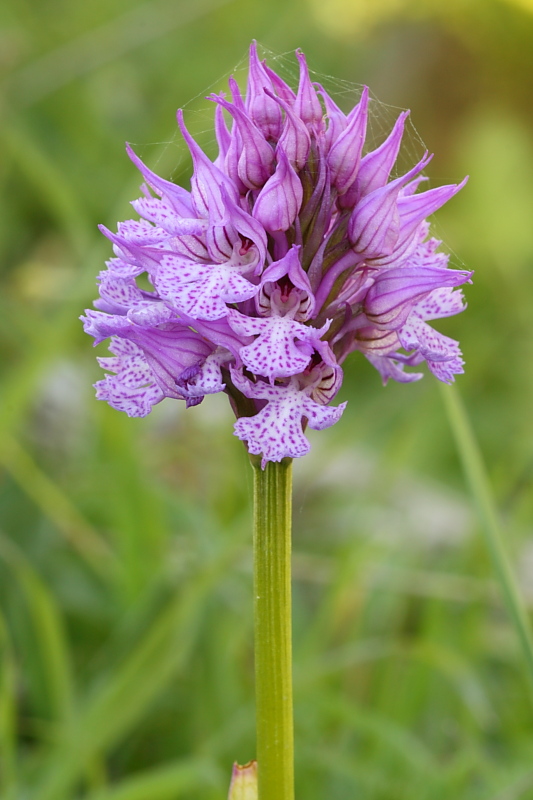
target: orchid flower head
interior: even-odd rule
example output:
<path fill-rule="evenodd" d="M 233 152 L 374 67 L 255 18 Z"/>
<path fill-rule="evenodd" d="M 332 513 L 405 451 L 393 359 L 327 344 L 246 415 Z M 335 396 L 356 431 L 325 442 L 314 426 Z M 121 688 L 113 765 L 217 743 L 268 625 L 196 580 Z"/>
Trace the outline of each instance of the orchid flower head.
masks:
<path fill-rule="evenodd" d="M 380 373 L 383 381 L 417 381 L 423 373 L 408 371 L 425 361 L 431 374 L 448 384 L 464 369 L 458 342 L 434 330 L 429 321 L 461 312 L 465 308 L 460 286 L 471 281 L 471 272 L 451 269 L 438 240 L 429 237 L 428 216 L 453 197 L 466 182 L 418 191 L 431 156 L 427 154 L 405 174 L 394 173 L 408 112 L 400 113 L 391 131 L 374 150 L 366 145 L 367 122 L 373 104 L 366 86 L 354 108 L 344 113 L 320 84 L 312 81 L 304 54 L 297 50 L 299 85 L 291 89 L 259 55 L 255 41 L 250 48 L 248 80 L 245 95 L 231 77 L 228 94 L 212 95 L 218 156 L 212 161 L 187 129 L 183 112 L 178 110 L 178 125 L 192 157 L 193 171 L 189 190 L 149 170 L 128 144 L 127 153 L 142 176 L 141 196 L 131 203 L 141 219 L 119 222 L 116 233 L 102 227 L 115 252 L 98 278 L 99 297 L 82 318 L 96 345 L 108 338 L 111 356 L 97 359 L 107 374 L 96 385 L 97 397 L 133 417 L 146 416 L 156 404 L 169 397 L 194 407 L 209 394 L 226 392 L 237 417 L 234 432 L 263 463 L 301 456 L 310 450 L 305 428 L 322 429 L 337 423 L 347 403 L 332 404 L 342 384 L 344 360 L 359 350 Z"/>

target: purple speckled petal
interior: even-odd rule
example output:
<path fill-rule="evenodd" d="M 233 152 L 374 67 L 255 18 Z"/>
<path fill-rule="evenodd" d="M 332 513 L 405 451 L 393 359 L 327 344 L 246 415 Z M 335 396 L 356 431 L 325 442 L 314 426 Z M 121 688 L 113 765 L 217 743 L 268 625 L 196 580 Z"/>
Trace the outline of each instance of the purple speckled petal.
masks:
<path fill-rule="evenodd" d="M 266 406 L 253 417 L 242 417 L 235 422 L 234 432 L 241 440 L 246 441 L 250 453 L 263 456 L 262 467 L 269 461 L 280 461 L 285 457 L 299 457 L 306 454 L 311 447 L 303 433 L 302 418 L 308 418 L 310 428 L 323 429 L 336 423 L 344 410 L 346 402 L 336 408 L 321 406 L 312 399 L 305 390 L 301 390 L 297 379 L 293 377 L 287 386 L 270 386 L 258 383 L 254 384 L 232 369 L 231 373 L 233 382 L 246 396 L 269 400 Z"/>
<path fill-rule="evenodd" d="M 436 331 L 419 317 L 416 313 L 412 312 L 404 325 L 398 332 L 399 339 L 403 347 L 407 350 L 417 350 L 426 360 L 436 362 L 447 361 L 456 358 L 459 353 L 458 342 Z"/>
<path fill-rule="evenodd" d="M 444 287 L 432 291 L 429 295 L 418 302 L 413 308 L 413 312 L 425 320 L 429 320 L 446 317 L 458 314 L 465 310 L 466 306 L 464 302 L 464 298 L 461 290 L 454 291 L 453 287 Z"/>
<path fill-rule="evenodd" d="M 240 358 L 252 373 L 269 378 L 270 382 L 277 378 L 288 377 L 302 372 L 307 366 L 314 351 L 314 343 L 329 329 L 329 323 L 321 329 L 306 326 L 287 316 L 274 316 L 263 318 L 251 318 L 229 309 L 228 320 L 232 328 L 241 335 L 257 335 L 256 341 L 240 349 Z"/>
<path fill-rule="evenodd" d="M 233 358 L 232 354 L 223 348 L 217 348 L 217 350 L 210 354 L 201 366 L 190 370 L 185 370 L 179 378 L 178 383 L 185 396 L 190 397 L 202 397 L 208 394 L 213 394 L 225 390 L 225 383 L 223 382 L 221 370 L 222 366 L 227 365 Z"/>
<path fill-rule="evenodd" d="M 118 376 L 108 376 L 94 384 L 96 391 L 96 399 L 105 401 L 112 407 L 125 413 L 130 417 L 145 417 L 151 412 L 152 407 L 163 400 L 165 396 L 156 383 L 134 389 L 125 387 Z"/>
<path fill-rule="evenodd" d="M 309 427 L 315 430 L 322 430 L 331 426 L 339 421 L 347 405 L 347 400 L 335 407 L 331 407 L 326 405 L 320 405 L 314 402 L 307 403 L 305 407 L 305 415 L 308 421 Z"/>
<path fill-rule="evenodd" d="M 446 383 L 454 382 L 454 376 L 463 372 L 463 361 L 458 342 L 436 331 L 428 325 L 418 313 L 418 309 L 423 310 L 418 304 L 417 311 L 413 310 L 406 322 L 398 333 L 401 344 L 406 350 L 414 350 L 419 357 L 425 359 L 431 372 L 440 380 Z M 449 303 L 443 307 L 446 311 L 454 301 L 453 295 L 449 297 Z"/>
<path fill-rule="evenodd" d="M 108 349 L 115 353 L 115 358 L 97 358 L 103 369 L 117 373 L 113 376 L 107 375 L 95 384 L 97 399 L 105 400 L 114 408 L 124 412 L 131 417 L 143 417 L 150 413 L 152 406 L 158 403 L 165 397 L 160 387 L 155 383 L 153 374 L 141 350 L 132 342 L 113 338 Z"/>
<path fill-rule="evenodd" d="M 152 222 L 158 227 L 154 230 L 158 232 L 159 240 L 167 238 L 169 234 L 172 236 L 193 235 L 200 236 L 204 234 L 207 228 L 207 223 L 205 219 L 200 219 L 178 216 L 170 204 L 153 197 L 142 197 L 130 203 L 139 215 Z"/>
<path fill-rule="evenodd" d="M 143 246 L 154 245 L 166 240 L 169 238 L 168 232 L 160 228 L 155 227 L 145 220 L 128 220 L 123 222 L 119 222 L 117 228 L 118 235 L 127 243 Z"/>
<path fill-rule="evenodd" d="M 130 264 L 119 258 L 112 258 L 105 262 L 109 271 L 124 278 L 129 277 L 136 277 L 141 274 L 144 270 L 142 267 Z"/>
<path fill-rule="evenodd" d="M 455 381 L 455 375 L 464 373 L 464 362 L 461 356 L 458 345 L 457 347 L 458 353 L 452 358 L 445 361 L 432 361 L 431 359 L 427 359 L 428 368 L 437 379 L 445 383 L 450 384 Z"/>
<path fill-rule="evenodd" d="M 98 277 L 97 281 L 99 288 L 100 300 L 96 300 L 94 306 L 100 310 L 108 312 L 112 314 L 125 314 L 131 306 L 135 306 L 145 301 L 145 297 L 141 291 L 137 286 L 133 277 L 123 277 L 111 271 L 107 270 L 101 272 Z"/>
<path fill-rule="evenodd" d="M 204 320 L 216 320 L 227 315 L 226 303 L 242 302 L 255 296 L 259 287 L 251 283 L 240 274 L 239 268 L 227 263 L 222 264 L 204 265 L 189 263 L 185 269 L 176 257 L 169 255 L 163 257 L 155 281 L 155 285 L 161 297 L 173 305 L 178 311 L 182 310 L 189 316 Z"/>

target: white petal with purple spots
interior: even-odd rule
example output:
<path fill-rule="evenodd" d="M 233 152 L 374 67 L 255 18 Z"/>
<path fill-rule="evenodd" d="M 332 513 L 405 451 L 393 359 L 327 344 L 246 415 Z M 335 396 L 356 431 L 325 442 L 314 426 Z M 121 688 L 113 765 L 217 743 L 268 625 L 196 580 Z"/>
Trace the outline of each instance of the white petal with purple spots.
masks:
<path fill-rule="evenodd" d="M 124 412 L 131 417 L 143 417 L 150 413 L 152 406 L 158 403 L 164 398 L 164 394 L 155 381 L 153 373 L 148 365 L 141 349 L 131 342 L 113 337 L 109 348 L 111 352 L 116 353 L 115 357 L 98 358 L 99 363 L 104 369 L 117 373 L 113 375 L 106 375 L 104 379 L 95 384 L 97 399 L 105 400 L 114 408 Z"/>
<path fill-rule="evenodd" d="M 274 316 L 263 318 L 253 318 L 247 317 L 233 310 L 228 311 L 228 321 L 235 332 L 244 335 L 257 335 L 256 340 L 251 344 L 241 348 L 239 354 L 244 364 L 255 374 L 273 379 L 292 376 L 302 372 L 307 366 L 314 350 L 314 344 L 329 327 L 329 323 L 319 330 L 297 322 L 290 316 Z"/>
<path fill-rule="evenodd" d="M 321 406 L 313 400 L 305 390 L 300 389 L 298 380 L 294 377 L 287 386 L 273 386 L 260 382 L 254 384 L 246 379 L 233 368 L 231 372 L 234 384 L 249 397 L 253 397 L 270 400 L 254 417 L 242 417 L 235 422 L 234 431 L 236 436 L 246 442 L 250 453 L 263 456 L 261 467 L 265 467 L 267 461 L 280 461 L 285 457 L 300 457 L 309 451 L 310 445 L 303 432 L 302 419 L 307 417 L 310 428 L 323 429 L 337 423 L 347 403 L 342 403 L 337 407 Z"/>
<path fill-rule="evenodd" d="M 218 320 L 227 314 L 227 303 L 241 302 L 253 298 L 258 290 L 258 286 L 254 285 L 240 274 L 239 268 L 228 263 L 207 265 L 181 261 L 172 256 L 163 256 L 155 281 L 155 285 L 161 297 L 169 301 L 175 308 L 201 320 Z"/>

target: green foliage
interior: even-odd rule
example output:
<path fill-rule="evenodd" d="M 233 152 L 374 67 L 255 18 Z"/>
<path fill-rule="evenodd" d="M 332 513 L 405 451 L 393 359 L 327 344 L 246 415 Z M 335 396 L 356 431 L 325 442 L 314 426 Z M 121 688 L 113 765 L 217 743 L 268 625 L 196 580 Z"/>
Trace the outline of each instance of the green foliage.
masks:
<path fill-rule="evenodd" d="M 111 252 L 95 225 L 129 217 L 139 180 L 123 151 L 124 139 L 163 174 L 186 180 L 189 167 L 171 117 L 179 104 L 204 145 L 213 148 L 206 88 L 241 61 L 253 36 L 277 53 L 301 46 L 341 105 L 349 87 L 326 76 L 369 84 L 382 101 L 411 107 L 415 126 L 436 156 L 428 173 L 439 183 L 455 182 L 469 171 L 471 183 L 438 217 L 437 233 L 476 274 L 466 314 L 440 326 L 463 345 L 468 369 L 459 387 L 488 471 L 488 484 L 464 426 L 458 437 L 481 515 L 476 514 L 437 386 L 427 377 L 420 385 L 383 387 L 362 358 L 348 361 L 342 399 L 351 402 L 336 428 L 312 435 L 313 453 L 295 465 L 294 532 L 294 630 L 297 797 L 307 800 L 526 800 L 533 797 L 533 720 L 527 663 L 481 531 L 500 531 L 525 607 L 531 605 L 533 491 L 531 329 L 533 287 L 532 180 L 533 17 L 526 0 L 480 0 L 464 3 L 405 0 L 355 4 L 366 12 L 342 15 L 348 0 L 251 3 L 241 0 L 40 2 L 7 0 L 1 8 L 0 67 L 7 79 L 1 131 L 0 306 L 0 797 L 4 800 L 214 800 L 226 797 L 232 762 L 254 758 L 251 556 L 251 471 L 241 445 L 231 434 L 231 412 L 218 396 L 187 412 L 168 401 L 145 420 L 129 420 L 94 400 L 91 385 L 100 373 L 76 318 L 95 296 L 94 278 Z M 392 109 L 375 104 L 373 128 L 378 138 L 392 118 Z M 404 156 L 421 147 L 414 128 Z M 328 24 L 327 14 L 338 13 L 344 25 Z M 463 423 L 452 406 L 457 434 Z"/>

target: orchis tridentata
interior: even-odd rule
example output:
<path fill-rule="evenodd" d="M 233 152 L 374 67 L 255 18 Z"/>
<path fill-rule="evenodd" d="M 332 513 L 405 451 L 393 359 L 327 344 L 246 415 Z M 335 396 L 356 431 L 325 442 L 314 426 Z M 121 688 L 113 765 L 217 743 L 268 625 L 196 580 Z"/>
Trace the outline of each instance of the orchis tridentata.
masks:
<path fill-rule="evenodd" d="M 449 383 L 464 369 L 458 343 L 432 329 L 426 321 L 455 314 L 464 309 L 461 292 L 453 289 L 470 280 L 471 272 L 447 269 L 448 256 L 438 251 L 439 241 L 429 238 L 427 218 L 455 194 L 465 183 L 417 192 L 428 154 L 406 174 L 389 181 L 399 150 L 408 111 L 401 114 L 388 138 L 376 149 L 364 154 L 369 99 L 366 87 L 358 104 L 345 115 L 319 84 L 311 82 L 303 53 L 297 52 L 301 76 L 296 93 L 260 59 L 251 44 L 247 94 L 230 78 L 231 101 L 223 95 L 212 95 L 219 154 L 213 163 L 188 133 L 181 111 L 177 119 L 194 161 L 190 192 L 150 171 L 128 146 L 128 154 L 143 175 L 142 197 L 131 204 L 142 219 L 119 223 L 117 234 L 101 228 L 113 243 L 115 254 L 99 277 L 100 297 L 84 318 L 85 328 L 98 343 L 110 336 L 112 357 L 98 359 L 109 374 L 96 384 L 97 397 L 131 416 L 144 416 L 165 397 L 180 399 L 194 407 L 207 394 L 226 391 L 236 415 L 235 434 L 247 444 L 249 453 L 262 456 L 262 463 L 301 456 L 309 450 L 304 427 L 321 429 L 335 424 L 347 404 L 329 406 L 342 384 L 342 363 L 352 351 L 361 351 L 386 380 L 410 382 L 423 376 L 403 369 L 425 361 L 437 379 Z M 154 290 L 140 289 L 135 279 L 145 272 Z"/>

